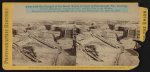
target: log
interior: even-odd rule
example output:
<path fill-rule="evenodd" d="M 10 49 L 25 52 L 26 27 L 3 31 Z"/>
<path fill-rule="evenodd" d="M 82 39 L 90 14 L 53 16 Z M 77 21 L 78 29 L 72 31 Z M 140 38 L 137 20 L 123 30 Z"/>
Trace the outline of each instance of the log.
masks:
<path fill-rule="evenodd" d="M 115 45 L 112 43 L 106 40 L 102 37 L 96 34 L 97 35 L 92 34 L 92 36 L 96 37 L 96 38 L 110 46 L 114 48 L 120 48 L 120 46 Z"/>
<path fill-rule="evenodd" d="M 23 50 L 18 44 L 14 43 L 12 44 L 16 47 L 14 48 L 17 49 L 18 53 L 19 53 L 23 56 L 34 62 L 42 62 L 39 60 L 35 57 L 31 56 L 31 55 L 24 52 Z"/>
<path fill-rule="evenodd" d="M 60 49 L 62 48 L 57 45 L 59 44 L 53 44 L 55 43 L 52 44 L 44 42 L 43 40 L 35 36 L 34 34 L 30 34 L 29 36 L 35 40 L 43 44 L 44 45 L 48 46 L 49 48 L 56 49 Z"/>

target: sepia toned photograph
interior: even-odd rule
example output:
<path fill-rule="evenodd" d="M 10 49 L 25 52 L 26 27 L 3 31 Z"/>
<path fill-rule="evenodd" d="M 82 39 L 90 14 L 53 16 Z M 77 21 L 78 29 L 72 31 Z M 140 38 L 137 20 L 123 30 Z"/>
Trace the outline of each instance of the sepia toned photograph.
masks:
<path fill-rule="evenodd" d="M 55 12 L 44 10 L 45 8 L 39 9 L 45 11 L 45 12 L 30 11 L 29 6 L 27 8 L 25 4 L 24 5 L 15 3 L 13 6 L 13 12 L 12 37 L 13 41 L 12 48 L 12 65 L 15 66 L 138 66 L 139 62 L 139 53 L 134 50 L 140 47 L 140 46 L 137 42 L 140 38 L 139 10 L 138 5 L 137 3 L 130 3 L 132 4 L 125 3 L 121 4 L 121 3 L 116 4 L 112 3 L 94 4 L 97 5 L 110 5 L 127 6 L 128 11 L 116 12 L 82 12 Z M 46 5 L 64 5 L 62 4 L 43 4 Z M 88 4 L 84 3 L 82 5 L 90 5 Z M 71 4 L 74 5 L 79 5 L 81 4 Z M 32 4 L 35 5 L 41 5 L 39 4 Z M 65 5 L 71 5 L 69 4 L 65 3 L 67 4 Z M 26 4 L 29 5 L 33 5 L 31 4 Z"/>

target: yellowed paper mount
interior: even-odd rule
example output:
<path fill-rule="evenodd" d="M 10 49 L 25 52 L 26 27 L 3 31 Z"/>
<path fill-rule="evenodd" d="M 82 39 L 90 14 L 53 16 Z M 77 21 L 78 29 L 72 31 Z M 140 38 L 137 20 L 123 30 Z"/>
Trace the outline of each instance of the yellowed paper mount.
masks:
<path fill-rule="evenodd" d="M 135 40 L 144 41 L 145 35 L 148 28 L 148 11 L 146 8 L 138 7 L 138 3 L 78 3 L 27 3 L 15 3 L 4 2 L 2 6 L 3 21 L 2 28 L 3 28 L 2 35 L 3 40 L 2 41 L 2 63 L 4 70 L 128 70 L 133 69 L 138 66 L 140 61 L 138 52 L 132 50 L 141 47 Z"/>

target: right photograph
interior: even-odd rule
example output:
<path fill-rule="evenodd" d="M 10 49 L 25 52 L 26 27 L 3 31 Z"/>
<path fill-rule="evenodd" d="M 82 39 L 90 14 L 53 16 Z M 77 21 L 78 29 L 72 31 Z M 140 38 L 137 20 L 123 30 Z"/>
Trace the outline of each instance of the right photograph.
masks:
<path fill-rule="evenodd" d="M 77 61 L 77 66 L 85 66 L 83 65 L 90 66 L 137 66 L 139 62 L 138 54 L 134 49 L 138 48 L 139 46 L 136 42 L 139 38 L 139 22 L 134 20 L 130 21 L 126 20 L 103 20 L 99 21 L 92 21 L 88 23 L 87 23 L 80 21 L 75 24 L 79 27 L 80 31 L 76 37 L 77 46 L 76 50 L 77 54 L 76 63 Z"/>
<path fill-rule="evenodd" d="M 84 20 L 81 18 L 77 18 L 81 20 L 76 21 L 76 25 L 79 29 L 80 33 L 77 34 L 79 35 L 76 35 L 77 48 L 76 49 L 77 54 L 76 58 L 77 66 L 138 66 L 139 62 L 140 62 L 138 56 L 139 58 L 138 52 L 134 51 L 141 46 L 136 42 L 140 39 L 140 31 L 139 14 L 139 10 L 136 6 L 136 4 L 131 6 L 129 5 L 128 5 L 128 11 L 126 12 L 119 12 L 113 13 L 115 12 L 104 13 L 100 13 L 94 18 L 88 18 Z M 134 10 L 130 8 L 129 7 L 131 7 L 135 9 L 136 10 Z"/>

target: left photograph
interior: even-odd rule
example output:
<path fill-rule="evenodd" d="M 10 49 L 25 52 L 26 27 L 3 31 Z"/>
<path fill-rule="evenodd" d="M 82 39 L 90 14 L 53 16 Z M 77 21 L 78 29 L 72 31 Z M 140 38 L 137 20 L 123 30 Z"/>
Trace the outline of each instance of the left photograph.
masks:
<path fill-rule="evenodd" d="M 38 65 L 38 66 L 42 65 L 46 66 L 45 65 L 64 65 L 62 66 L 71 65 L 75 65 L 76 63 L 76 49 L 73 43 L 74 43 L 73 37 L 73 26 L 69 27 L 68 28 L 65 24 L 63 25 L 61 24 L 65 22 L 58 21 L 51 23 L 43 21 L 39 22 L 38 21 L 35 23 L 24 23 L 20 22 L 16 23 L 13 23 L 13 53 L 13 65 Z M 56 24 L 54 26 L 54 23 L 58 23 Z"/>
<path fill-rule="evenodd" d="M 74 24 L 68 24 L 71 22 L 62 20 L 60 19 L 65 19 L 66 18 L 59 18 L 60 15 L 56 13 L 55 12 L 53 16 L 53 13 L 36 13 L 28 12 L 25 7 L 29 5 L 14 4 L 13 13 L 12 36 L 13 35 L 12 40 L 13 38 L 12 51 L 12 65 L 15 66 L 72 66 L 76 65 L 76 54 L 75 37 L 76 29 Z"/>

